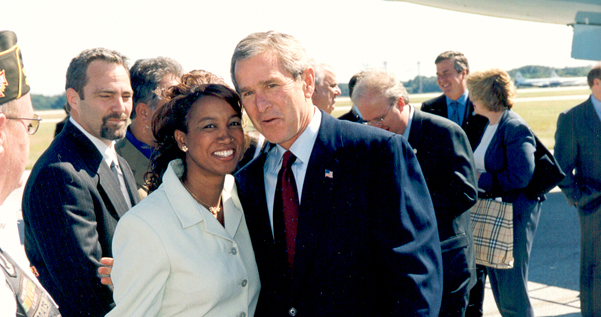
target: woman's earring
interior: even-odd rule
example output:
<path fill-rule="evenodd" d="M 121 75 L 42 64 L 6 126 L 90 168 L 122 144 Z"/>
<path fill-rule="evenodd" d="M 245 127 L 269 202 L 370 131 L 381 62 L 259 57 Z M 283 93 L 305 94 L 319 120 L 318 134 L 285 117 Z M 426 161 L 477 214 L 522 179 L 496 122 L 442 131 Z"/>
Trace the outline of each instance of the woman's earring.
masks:
<path fill-rule="evenodd" d="M 188 151 L 188 147 L 186 145 L 182 145 L 181 149 L 183 152 L 187 152 Z"/>

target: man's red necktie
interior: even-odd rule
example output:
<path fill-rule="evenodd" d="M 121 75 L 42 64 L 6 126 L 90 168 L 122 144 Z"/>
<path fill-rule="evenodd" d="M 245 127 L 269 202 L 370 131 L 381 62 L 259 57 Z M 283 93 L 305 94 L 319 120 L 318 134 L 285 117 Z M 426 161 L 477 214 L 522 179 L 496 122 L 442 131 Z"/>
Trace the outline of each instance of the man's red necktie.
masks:
<path fill-rule="evenodd" d="M 285 241 L 285 248 L 290 269 L 292 269 L 294 260 L 295 250 L 295 242 L 297 230 L 299 203 L 298 194 L 295 179 L 292 170 L 292 166 L 296 158 L 290 151 L 286 151 L 283 157 L 282 165 L 279 172 L 274 201 L 273 220 L 274 218 L 274 232 L 276 245 L 280 246 L 280 250 L 283 249 Z"/>

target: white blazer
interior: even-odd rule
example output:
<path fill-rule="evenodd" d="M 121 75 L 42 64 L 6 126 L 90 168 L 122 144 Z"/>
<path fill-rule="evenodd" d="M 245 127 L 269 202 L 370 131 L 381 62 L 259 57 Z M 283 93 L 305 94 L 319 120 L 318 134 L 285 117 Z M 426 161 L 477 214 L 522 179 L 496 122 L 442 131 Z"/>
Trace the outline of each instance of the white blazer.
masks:
<path fill-rule="evenodd" d="M 163 182 L 160 187 L 128 212 L 119 220 L 113 240 L 114 265 L 111 276 L 114 284 L 114 299 L 117 306 L 106 316 L 254 316 L 260 289 L 259 275 L 247 227 L 238 196 L 233 176 L 227 174 L 222 195 L 225 228 L 221 225 L 209 211 L 196 202 L 180 182 L 179 178 L 183 173 L 182 160 L 173 160 L 163 176 Z"/>

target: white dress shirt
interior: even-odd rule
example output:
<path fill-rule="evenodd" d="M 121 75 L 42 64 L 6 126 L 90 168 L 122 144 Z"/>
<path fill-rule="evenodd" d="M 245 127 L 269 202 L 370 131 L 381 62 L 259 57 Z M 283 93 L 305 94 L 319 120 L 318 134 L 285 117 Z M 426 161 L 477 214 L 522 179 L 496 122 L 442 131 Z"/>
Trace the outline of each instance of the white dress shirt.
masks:
<path fill-rule="evenodd" d="M 82 132 L 95 146 L 102 155 L 105 162 L 110 168 L 112 163 L 115 162 L 120 173 L 118 181 L 125 186 L 125 180 L 121 171 L 121 167 L 117 158 L 117 154 L 115 148 L 115 141 L 111 141 L 110 146 L 108 146 L 101 140 L 92 135 L 88 132 L 71 117 L 69 117 L 70 122 Z M 127 191 L 124 186 L 120 188 L 124 197 L 129 208 L 132 208 L 131 200 Z"/>
<path fill-rule="evenodd" d="M 318 108 L 314 107 L 315 112 L 311 121 L 307 127 L 289 149 L 297 157 L 292 166 L 292 171 L 294 175 L 297 187 L 299 203 L 301 202 L 302 190 L 309 161 L 313 148 L 321 123 L 321 119 L 322 115 Z M 275 145 L 267 155 L 264 167 L 264 175 L 266 199 L 273 235 L 273 208 L 275 193 L 278 179 L 278 174 L 282 164 L 282 159 L 284 154 L 287 150 L 279 145 Z"/>

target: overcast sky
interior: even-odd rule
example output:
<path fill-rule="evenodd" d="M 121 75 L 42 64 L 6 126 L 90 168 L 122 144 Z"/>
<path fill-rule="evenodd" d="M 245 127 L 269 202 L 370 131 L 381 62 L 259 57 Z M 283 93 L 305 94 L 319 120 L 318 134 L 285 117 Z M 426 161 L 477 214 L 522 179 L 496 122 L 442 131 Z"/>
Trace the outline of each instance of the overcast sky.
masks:
<path fill-rule="evenodd" d="M 150 1 L 132 1 L 122 0 L 88 1 L 2 0 L 2 14 L 0 18 L 0 29 L 15 30 L 22 50 L 25 68 L 34 94 L 57 95 L 64 91 L 65 73 L 71 59 L 84 49 L 100 46 L 119 51 L 129 57 L 132 65 L 136 59 L 160 56 L 169 56 L 179 61 L 186 70 L 205 69 L 218 74 L 229 82 L 229 62 L 236 43 L 252 32 L 274 30 L 291 34 L 302 42 L 312 57 L 332 65 L 337 73 L 339 82 L 346 82 L 357 71 L 370 67 L 385 67 L 403 80 L 413 79 L 418 73 L 418 61 L 421 75 L 431 76 L 435 74 L 434 58 L 444 50 L 459 50 L 467 56 L 472 71 L 496 67 L 508 70 L 526 65 L 538 65 L 558 67 L 593 65 L 593 61 L 573 60 L 570 56 L 573 30 L 568 26 L 503 19 L 450 11 L 401 2 L 392 2 L 377 0 L 314 0 L 292 1 L 276 0 Z"/>

